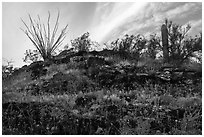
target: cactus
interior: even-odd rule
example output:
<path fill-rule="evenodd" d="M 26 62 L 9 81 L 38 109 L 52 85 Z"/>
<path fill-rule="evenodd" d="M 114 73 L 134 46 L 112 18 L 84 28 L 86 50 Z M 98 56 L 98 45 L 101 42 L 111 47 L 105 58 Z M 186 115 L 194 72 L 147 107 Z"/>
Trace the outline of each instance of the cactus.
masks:
<path fill-rule="evenodd" d="M 169 55 L 168 46 L 168 30 L 166 25 L 164 23 L 161 28 L 162 42 L 163 49 L 163 53 L 164 61 L 167 62 L 168 62 Z"/>

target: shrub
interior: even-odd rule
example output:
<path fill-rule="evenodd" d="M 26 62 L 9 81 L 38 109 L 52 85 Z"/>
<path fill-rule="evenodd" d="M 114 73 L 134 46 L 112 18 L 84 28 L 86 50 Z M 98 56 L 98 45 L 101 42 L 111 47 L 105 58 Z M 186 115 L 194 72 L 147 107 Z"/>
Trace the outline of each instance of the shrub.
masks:
<path fill-rule="evenodd" d="M 156 59 L 156 55 L 160 52 L 159 51 L 163 50 L 161 48 L 160 42 L 160 38 L 155 34 L 151 34 L 153 35 L 150 35 L 150 40 L 148 40 L 147 45 L 147 49 L 146 53 L 148 54 L 148 58 L 149 57 L 152 59 Z"/>
<path fill-rule="evenodd" d="M 41 59 L 40 52 L 39 54 L 38 50 L 34 50 L 28 49 L 30 50 L 26 50 L 25 57 L 23 59 L 24 62 L 28 63 L 32 62 L 30 63 L 34 62 L 42 60 Z"/>
<path fill-rule="evenodd" d="M 9 65 L 2 65 L 2 79 L 6 79 L 8 76 L 12 75 L 12 74 L 14 70 L 12 65 L 8 64 Z"/>
<path fill-rule="evenodd" d="M 120 39 L 118 39 L 112 42 L 111 44 L 113 48 L 113 50 L 121 52 L 126 52 L 132 54 L 137 61 L 141 55 L 141 51 L 144 49 L 147 42 L 147 41 L 144 36 L 143 36 L 139 34 L 135 36 L 136 35 L 132 35 L 130 36 L 126 34 L 124 38 Z"/>
<path fill-rule="evenodd" d="M 89 51 L 90 46 L 91 44 L 91 40 L 89 38 L 89 33 L 87 32 L 82 35 L 82 36 L 75 39 L 71 41 L 71 44 L 73 48 L 77 51 Z"/>

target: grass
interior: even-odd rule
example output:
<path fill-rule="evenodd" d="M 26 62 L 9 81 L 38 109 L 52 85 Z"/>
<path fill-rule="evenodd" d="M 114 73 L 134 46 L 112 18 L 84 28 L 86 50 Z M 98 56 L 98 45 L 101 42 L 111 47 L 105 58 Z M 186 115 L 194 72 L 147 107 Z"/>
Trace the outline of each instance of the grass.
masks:
<path fill-rule="evenodd" d="M 3 108 L 9 101 L 13 109 L 23 103 L 32 106 L 32 103 L 39 103 L 39 107 L 44 104 L 46 104 L 44 107 L 39 109 L 39 111 L 46 111 L 46 114 L 41 115 L 42 118 L 49 114 L 50 119 L 45 120 L 40 127 L 41 129 L 45 128 L 43 125 L 44 123 L 47 127 L 45 134 L 141 134 L 194 134 L 201 133 L 200 129 L 200 122 L 201 115 L 199 111 L 199 107 L 194 111 L 196 112 L 187 114 L 181 119 L 175 119 L 181 123 L 176 126 L 162 120 L 168 118 L 172 120 L 173 116 L 167 113 L 170 110 L 182 109 L 185 104 L 185 109 L 190 111 L 190 107 L 199 106 L 201 99 L 197 97 L 182 97 L 158 96 L 158 104 L 151 103 L 154 101 L 152 93 L 149 92 L 142 89 L 128 92 L 113 89 L 111 90 L 101 90 L 94 92 L 72 94 L 54 95 L 56 94 L 33 96 L 33 95 L 18 93 L 9 93 L 3 94 L 3 99 L 8 101 L 3 101 Z M 42 134 L 36 131 L 37 125 L 32 125 L 31 129 L 27 129 L 26 124 L 25 127 L 26 133 L 15 127 L 15 117 L 19 118 L 24 108 L 19 108 L 19 110 L 12 110 L 7 107 L 7 111 L 3 112 L 3 120 L 6 112 L 17 114 L 9 118 L 12 124 L 2 126 L 5 127 L 11 128 L 3 130 L 3 134 Z M 71 120 L 76 122 L 78 119 L 83 121 L 81 126 L 76 123 L 73 126 L 77 129 L 68 132 L 66 128 L 70 127 Z M 172 102 L 160 104 L 163 100 L 167 101 L 169 97 L 175 99 L 176 105 L 172 108 L 169 104 Z M 27 109 L 30 119 L 35 120 L 32 113 L 34 113 L 34 109 L 32 107 Z M 98 120 L 102 120 L 101 125 L 96 128 L 92 124 Z M 59 131 L 58 132 L 60 125 L 65 122 L 68 125 Z M 158 129 L 154 126 L 154 122 L 161 125 Z M 169 124 L 169 130 L 165 129 L 166 125 L 164 124 Z M 14 102 L 21 103 L 19 104 L 11 104 Z M 191 104 L 191 106 L 186 107 L 186 104 Z M 90 130 L 84 127 L 94 128 Z M 134 125 L 134 120 L 138 124 Z M 69 121 L 68 123 L 64 121 Z"/>

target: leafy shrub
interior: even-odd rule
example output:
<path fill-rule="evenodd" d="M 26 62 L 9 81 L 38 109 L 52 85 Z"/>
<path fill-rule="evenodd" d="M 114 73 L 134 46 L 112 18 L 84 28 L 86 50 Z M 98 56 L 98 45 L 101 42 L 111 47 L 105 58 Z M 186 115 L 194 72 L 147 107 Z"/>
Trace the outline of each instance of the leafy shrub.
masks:
<path fill-rule="evenodd" d="M 7 65 L 2 65 L 2 79 L 6 79 L 7 77 L 11 76 L 14 71 L 13 66 Z"/>
<path fill-rule="evenodd" d="M 123 52 L 123 55 L 125 51 L 126 52 L 130 54 L 137 60 L 140 58 L 141 54 L 141 52 L 145 47 L 147 40 L 143 37 L 145 36 L 140 35 L 140 34 L 136 36 L 132 35 L 130 36 L 126 34 L 125 37 L 126 38 L 121 39 L 117 39 L 117 40 L 112 42 L 111 44 L 113 48 L 113 50 L 120 52 Z"/>
<path fill-rule="evenodd" d="M 38 50 L 34 50 L 28 49 L 30 50 L 26 50 L 25 57 L 23 59 L 24 62 L 29 63 L 40 61 L 41 59 L 40 52 L 39 54 Z"/>
<path fill-rule="evenodd" d="M 81 37 L 78 37 L 78 38 L 71 41 L 71 44 L 73 48 L 77 51 L 89 51 L 89 49 L 91 44 L 91 40 L 89 38 L 89 33 L 88 32 L 84 33 Z"/>
<path fill-rule="evenodd" d="M 149 58 L 154 59 L 156 59 L 156 57 L 158 53 L 159 52 L 163 49 L 160 48 L 162 48 L 160 44 L 160 39 L 156 34 L 152 34 L 151 36 L 150 34 L 150 38 L 147 43 L 147 48 L 146 53 L 147 53 Z"/>

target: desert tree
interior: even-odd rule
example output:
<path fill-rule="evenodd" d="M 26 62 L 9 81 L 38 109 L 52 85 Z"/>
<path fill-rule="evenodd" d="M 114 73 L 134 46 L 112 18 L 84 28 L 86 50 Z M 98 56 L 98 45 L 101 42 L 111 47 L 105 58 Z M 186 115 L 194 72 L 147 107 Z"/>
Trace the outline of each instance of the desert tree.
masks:
<path fill-rule="evenodd" d="M 26 22 L 22 19 L 21 19 L 26 28 L 27 29 L 21 29 L 26 35 L 34 45 L 42 57 L 44 61 L 49 60 L 51 60 L 53 56 L 53 54 L 58 47 L 62 45 L 62 43 L 66 36 L 68 25 L 68 24 L 61 30 L 58 36 L 56 36 L 58 31 L 59 25 L 59 15 L 60 15 L 59 11 L 56 19 L 55 24 L 53 29 L 51 29 L 50 20 L 50 12 L 48 12 L 47 24 L 42 23 L 39 15 L 37 16 L 37 20 L 34 20 L 29 13 L 29 19 L 30 23 L 29 25 L 25 23 Z"/>

